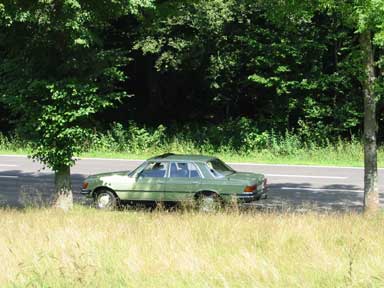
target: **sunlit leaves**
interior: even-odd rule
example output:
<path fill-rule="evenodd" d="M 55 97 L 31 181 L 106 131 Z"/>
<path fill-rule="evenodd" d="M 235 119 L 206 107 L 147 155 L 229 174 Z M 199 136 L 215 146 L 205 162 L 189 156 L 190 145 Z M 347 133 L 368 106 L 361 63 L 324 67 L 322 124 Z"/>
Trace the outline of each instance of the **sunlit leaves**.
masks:
<path fill-rule="evenodd" d="M 7 1 L 0 5 L 0 22 L 10 18 L 8 27 L 0 32 L 0 39 L 5 39 L 0 44 L 0 52 L 3 57 L 0 63 L 0 100 L 14 112 L 21 131 L 27 137 L 34 140 L 33 156 L 55 170 L 65 165 L 73 165 L 73 156 L 80 152 L 87 135 L 83 122 L 97 112 L 115 104 L 127 95 L 120 86 L 126 78 L 123 68 L 129 60 L 125 52 L 120 49 L 112 48 L 105 41 L 111 22 L 120 17 L 137 13 L 144 7 L 151 7 L 151 1 L 125 0 L 96 1 L 76 0 L 52 1 L 45 0 L 22 3 Z"/>

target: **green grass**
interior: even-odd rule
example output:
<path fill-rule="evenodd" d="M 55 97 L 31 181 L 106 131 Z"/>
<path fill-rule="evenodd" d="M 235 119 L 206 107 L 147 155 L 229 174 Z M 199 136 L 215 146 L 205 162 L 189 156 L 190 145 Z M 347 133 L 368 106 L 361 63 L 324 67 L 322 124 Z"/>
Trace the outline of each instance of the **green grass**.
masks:
<path fill-rule="evenodd" d="M 246 162 L 259 163 L 282 164 L 318 165 L 323 166 L 331 165 L 338 166 L 342 166 L 363 167 L 363 154 L 362 147 L 350 146 L 346 145 L 341 151 L 333 147 L 319 148 L 315 150 L 300 150 L 293 154 L 283 155 L 274 154 L 273 151 L 263 150 L 247 154 L 238 154 L 235 152 L 220 152 L 214 153 L 207 151 L 194 151 L 166 150 L 160 151 L 156 150 L 152 153 L 147 151 L 141 154 L 136 154 L 121 152 L 93 151 L 80 155 L 81 157 L 98 158 L 110 158 L 133 159 L 145 159 L 154 155 L 168 152 L 181 153 L 206 154 L 216 156 L 228 162 Z M 378 156 L 378 162 L 380 167 L 384 167 L 384 150 L 380 148 Z"/>
<path fill-rule="evenodd" d="M 355 139 L 350 140 L 336 139 L 330 140 L 326 138 L 317 142 L 294 132 L 287 131 L 283 134 L 277 134 L 273 131 L 260 132 L 254 127 L 257 123 L 244 121 L 233 123 L 228 123 L 222 126 L 192 127 L 188 126 L 171 131 L 161 125 L 157 128 L 140 126 L 132 122 L 126 127 L 118 123 L 113 124 L 110 129 L 102 132 L 91 131 L 82 143 L 83 154 L 76 156 L 83 157 L 138 159 L 144 159 L 156 155 L 170 152 L 186 154 L 203 154 L 217 156 L 228 162 L 248 162 L 282 164 L 287 164 L 351 166 L 363 167 L 363 144 Z M 32 152 L 31 144 L 16 135 L 7 136 L 0 133 L 0 154 L 28 154 Z M 384 145 L 378 148 L 378 167 L 384 167 Z"/>
<path fill-rule="evenodd" d="M 19 149 L 15 150 L 11 149 L 0 149 L 0 155 L 29 155 L 32 151 L 29 149 Z"/>
<path fill-rule="evenodd" d="M 0 272 L 0 287 L 307 287 L 384 287 L 384 234 L 382 230 L 384 219 L 383 214 L 371 218 L 356 214 L 302 214 L 244 213 L 232 212 L 212 214 L 202 214 L 191 212 L 143 212 L 137 211 L 103 212 L 92 209 L 76 207 L 73 211 L 65 214 L 53 209 L 0 210 L 0 260 L 2 268 Z"/>
<path fill-rule="evenodd" d="M 145 150 L 141 153 L 133 153 L 129 151 L 125 152 L 100 150 L 94 150 L 78 155 L 78 157 L 101 158 L 141 159 L 145 159 L 158 154 L 169 152 L 180 153 L 206 154 L 216 156 L 228 162 L 250 162 L 259 163 L 282 164 L 318 165 L 323 166 L 331 165 L 334 166 L 340 166 L 363 167 L 363 147 L 359 144 L 346 143 L 341 146 L 329 146 L 324 148 L 308 149 L 302 149 L 289 154 L 279 154 L 274 151 L 266 149 L 246 154 L 244 153 L 237 153 L 233 151 L 221 152 L 216 152 L 190 149 L 186 151 L 183 149 L 149 149 Z M 32 150 L 20 148 L 16 150 L 10 149 L 0 149 L 0 155 L 28 155 Z M 384 167 L 384 150 L 381 146 L 378 151 L 378 163 L 379 167 Z"/>

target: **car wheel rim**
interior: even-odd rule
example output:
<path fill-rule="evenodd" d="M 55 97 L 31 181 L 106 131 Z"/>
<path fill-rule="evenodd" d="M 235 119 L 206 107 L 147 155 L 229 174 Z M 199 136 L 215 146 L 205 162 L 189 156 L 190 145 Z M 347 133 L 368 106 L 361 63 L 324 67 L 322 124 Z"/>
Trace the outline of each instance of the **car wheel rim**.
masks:
<path fill-rule="evenodd" d="M 105 193 L 103 193 L 99 195 L 98 200 L 98 207 L 101 208 L 105 208 L 110 207 L 112 202 L 112 198 L 109 194 Z"/>
<path fill-rule="evenodd" d="M 200 205 L 199 210 L 202 212 L 212 212 L 217 210 L 218 208 L 218 204 L 216 200 L 212 197 L 203 197 L 200 201 Z"/>

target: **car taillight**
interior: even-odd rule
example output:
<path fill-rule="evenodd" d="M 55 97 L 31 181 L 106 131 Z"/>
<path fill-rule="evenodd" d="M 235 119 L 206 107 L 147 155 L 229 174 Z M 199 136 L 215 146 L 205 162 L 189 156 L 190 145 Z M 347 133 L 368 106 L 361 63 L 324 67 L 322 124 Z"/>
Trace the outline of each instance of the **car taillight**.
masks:
<path fill-rule="evenodd" d="M 83 182 L 82 187 L 82 189 L 87 189 L 88 187 L 88 182 Z"/>
<path fill-rule="evenodd" d="M 244 192 L 248 193 L 252 193 L 253 192 L 257 189 L 257 185 L 253 185 L 251 186 L 247 186 L 244 188 Z"/>

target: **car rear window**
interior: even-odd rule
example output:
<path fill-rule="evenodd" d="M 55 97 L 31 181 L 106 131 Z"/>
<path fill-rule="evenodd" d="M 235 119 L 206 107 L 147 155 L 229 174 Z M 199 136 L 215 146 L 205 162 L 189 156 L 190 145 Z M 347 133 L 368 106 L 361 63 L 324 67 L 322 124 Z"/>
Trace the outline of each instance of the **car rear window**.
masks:
<path fill-rule="evenodd" d="M 212 174 L 216 177 L 223 177 L 231 174 L 235 172 L 235 171 L 219 159 L 215 159 L 207 162 L 208 169 L 209 169 Z"/>
<path fill-rule="evenodd" d="M 199 173 L 195 164 L 188 162 L 173 162 L 172 164 L 171 162 L 170 173 L 170 177 L 177 178 L 201 178 L 200 174 Z"/>

